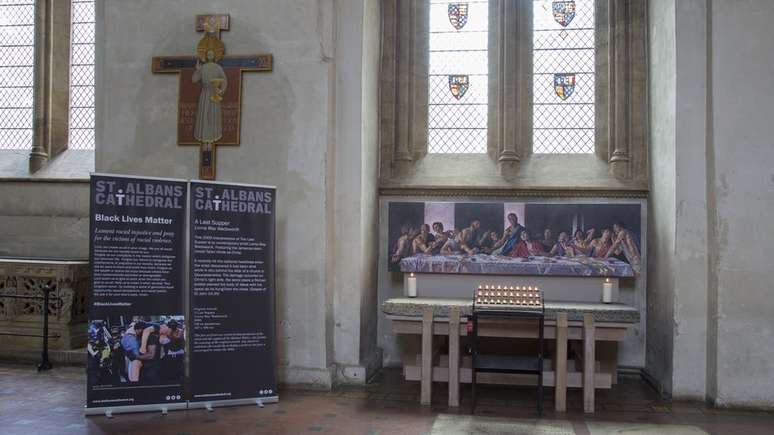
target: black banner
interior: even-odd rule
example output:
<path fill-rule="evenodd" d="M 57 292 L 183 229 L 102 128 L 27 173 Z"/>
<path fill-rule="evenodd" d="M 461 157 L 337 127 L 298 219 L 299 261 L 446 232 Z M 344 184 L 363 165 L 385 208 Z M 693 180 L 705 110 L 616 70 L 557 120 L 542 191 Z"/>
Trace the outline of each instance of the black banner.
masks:
<path fill-rule="evenodd" d="M 191 402 L 212 402 L 245 399 L 276 399 L 275 349 L 274 334 L 275 316 L 274 301 L 275 188 L 243 185 L 200 182 L 192 182 L 190 213 L 191 332 L 192 340 L 190 348 Z"/>
<path fill-rule="evenodd" d="M 87 408 L 108 408 L 156 404 L 166 405 L 184 402 L 184 381 L 186 326 L 183 304 L 185 280 L 185 246 L 187 183 L 183 181 L 103 175 L 94 175 L 91 179 L 90 220 L 90 261 L 92 268 L 92 292 L 90 301 L 87 355 Z"/>

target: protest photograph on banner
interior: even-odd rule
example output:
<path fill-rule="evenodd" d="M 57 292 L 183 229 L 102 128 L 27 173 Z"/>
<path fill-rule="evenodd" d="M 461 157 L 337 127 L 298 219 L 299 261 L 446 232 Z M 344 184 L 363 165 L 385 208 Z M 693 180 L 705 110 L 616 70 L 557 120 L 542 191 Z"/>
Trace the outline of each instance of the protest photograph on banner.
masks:
<path fill-rule="evenodd" d="M 186 332 L 184 315 L 169 315 L 167 316 L 137 316 L 127 317 L 121 316 L 99 320 L 92 320 L 89 324 L 87 352 L 87 373 L 89 384 L 97 388 L 103 388 L 177 384 L 182 385 L 184 380 Z"/>

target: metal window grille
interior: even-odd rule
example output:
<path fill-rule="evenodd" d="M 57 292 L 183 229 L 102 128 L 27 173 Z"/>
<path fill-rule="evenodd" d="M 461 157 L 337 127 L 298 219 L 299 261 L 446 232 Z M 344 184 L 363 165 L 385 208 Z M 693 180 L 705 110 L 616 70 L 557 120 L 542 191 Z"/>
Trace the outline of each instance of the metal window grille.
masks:
<path fill-rule="evenodd" d="M 533 152 L 547 154 L 585 154 L 594 152 L 595 134 L 595 57 L 594 0 L 567 0 L 561 1 L 533 0 Z"/>
<path fill-rule="evenodd" d="M 466 2 L 455 2 L 430 0 L 428 103 L 428 152 L 444 154 L 487 153 L 488 94 L 488 20 L 489 8 L 487 0 L 470 0 Z"/>
<path fill-rule="evenodd" d="M 71 16 L 71 58 L 70 81 L 69 130 L 69 149 L 86 150 L 95 149 L 95 70 L 94 66 L 95 44 L 95 6 L 93 0 L 72 0 Z"/>
<path fill-rule="evenodd" d="M 35 14 L 35 0 L 0 0 L 0 149 L 31 149 L 33 138 L 33 109 Z"/>

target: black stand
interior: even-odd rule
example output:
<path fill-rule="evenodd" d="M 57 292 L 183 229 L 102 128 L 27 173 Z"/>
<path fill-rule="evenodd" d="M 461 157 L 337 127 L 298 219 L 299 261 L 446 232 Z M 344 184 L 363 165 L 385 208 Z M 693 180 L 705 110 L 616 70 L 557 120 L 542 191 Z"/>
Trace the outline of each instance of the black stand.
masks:
<path fill-rule="evenodd" d="M 42 360 L 40 364 L 37 367 L 38 372 L 52 369 L 52 365 L 49 360 L 48 349 L 48 319 L 49 301 L 49 297 L 51 290 L 51 286 L 46 286 L 42 288 L 43 294 L 43 347 L 41 356 Z"/>
<path fill-rule="evenodd" d="M 539 416 L 543 416 L 543 372 L 544 326 L 544 310 L 534 310 L 527 311 L 511 310 L 488 310 L 474 311 L 472 318 L 472 365 L 471 376 L 472 396 L 471 413 L 475 412 L 476 402 L 476 376 L 478 372 L 536 374 L 538 378 L 537 389 L 537 407 Z M 495 318 L 514 318 L 518 319 L 531 318 L 537 319 L 539 324 L 538 339 L 538 357 L 507 356 L 497 355 L 481 355 L 478 351 L 478 317 Z"/>

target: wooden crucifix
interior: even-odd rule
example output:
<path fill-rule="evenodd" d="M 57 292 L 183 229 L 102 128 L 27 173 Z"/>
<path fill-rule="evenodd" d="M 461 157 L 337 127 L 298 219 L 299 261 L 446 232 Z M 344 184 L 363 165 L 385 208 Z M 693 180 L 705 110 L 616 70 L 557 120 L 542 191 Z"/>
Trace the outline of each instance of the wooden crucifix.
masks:
<path fill-rule="evenodd" d="M 230 15 L 197 15 L 196 20 L 196 31 L 205 33 L 197 45 L 197 56 L 168 56 L 152 57 L 152 73 L 175 73 L 180 75 L 177 117 L 177 137 L 178 145 L 196 145 L 200 146 L 199 175 L 201 179 L 214 180 L 216 176 L 216 145 L 240 145 L 241 95 L 241 81 L 243 72 L 272 72 L 273 59 L 271 54 L 225 56 L 225 46 L 220 37 L 220 32 L 230 30 Z"/>

